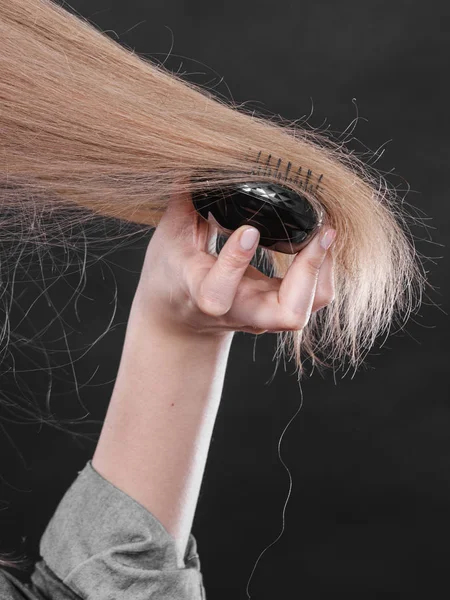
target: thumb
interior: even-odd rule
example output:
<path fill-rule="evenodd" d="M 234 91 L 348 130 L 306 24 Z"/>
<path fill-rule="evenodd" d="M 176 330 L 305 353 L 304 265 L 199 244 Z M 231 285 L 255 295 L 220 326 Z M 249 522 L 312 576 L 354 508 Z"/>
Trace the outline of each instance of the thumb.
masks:
<path fill-rule="evenodd" d="M 210 315 L 218 316 L 223 315 L 230 310 L 237 292 L 240 283 L 251 261 L 258 244 L 260 236 L 259 232 L 256 228 L 245 225 L 237 229 L 227 240 L 215 262 L 202 281 L 198 281 L 196 286 L 197 292 L 195 296 L 200 309 Z"/>

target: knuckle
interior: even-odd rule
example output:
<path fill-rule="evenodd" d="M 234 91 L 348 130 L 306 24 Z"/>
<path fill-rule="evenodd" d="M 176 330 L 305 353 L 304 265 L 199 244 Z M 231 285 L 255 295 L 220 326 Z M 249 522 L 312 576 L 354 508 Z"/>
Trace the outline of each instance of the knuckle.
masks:
<path fill-rule="evenodd" d="M 269 330 L 268 329 L 264 329 L 256 325 L 249 324 L 251 325 L 243 326 L 239 330 L 254 334 L 255 335 L 260 335 L 265 333 Z"/>
<path fill-rule="evenodd" d="M 314 313 L 324 308 L 328 305 L 328 303 L 320 302 L 314 304 L 312 312 Z"/>
<path fill-rule="evenodd" d="M 308 260 L 306 264 L 306 268 L 309 274 L 315 277 L 317 277 L 320 271 L 321 266 L 323 261 L 319 258 L 317 257 L 313 257 Z"/>
<path fill-rule="evenodd" d="M 334 301 L 335 297 L 335 295 L 334 290 L 330 289 L 330 290 L 323 291 L 318 295 L 316 295 L 315 303 L 321 307 L 324 307 Z"/>
<path fill-rule="evenodd" d="M 237 268 L 242 266 L 249 262 L 247 256 L 236 251 L 230 251 L 224 255 L 221 262 L 223 267 L 228 270 Z"/>
<path fill-rule="evenodd" d="M 197 307 L 204 313 L 211 316 L 220 316 L 228 312 L 229 308 L 225 306 L 222 300 L 218 297 L 210 294 L 205 295 L 201 294 L 196 298 Z"/>
<path fill-rule="evenodd" d="M 303 329 L 306 325 L 308 321 L 309 317 L 303 311 L 296 313 L 291 311 L 285 314 L 282 320 L 282 327 L 286 330 L 299 330 Z"/>

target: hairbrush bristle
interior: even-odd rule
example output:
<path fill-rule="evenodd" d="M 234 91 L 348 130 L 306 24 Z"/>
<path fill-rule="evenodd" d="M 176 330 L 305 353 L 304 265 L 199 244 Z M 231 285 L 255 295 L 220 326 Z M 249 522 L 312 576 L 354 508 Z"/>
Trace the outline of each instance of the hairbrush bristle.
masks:
<path fill-rule="evenodd" d="M 264 163 L 261 159 L 262 155 L 262 151 L 259 152 L 255 162 L 257 166 L 251 171 L 251 175 L 271 177 L 276 177 L 278 180 L 288 184 L 290 183 L 303 189 L 311 193 L 317 193 L 319 189 L 319 185 L 323 178 L 323 173 L 316 177 L 310 168 L 306 171 L 306 175 L 302 174 L 303 171 L 302 166 L 298 167 L 294 179 L 290 176 L 292 165 L 291 160 L 287 164 L 284 173 L 280 169 L 283 160 L 279 157 L 276 165 L 271 165 L 272 155 L 268 154 L 267 158 Z"/>

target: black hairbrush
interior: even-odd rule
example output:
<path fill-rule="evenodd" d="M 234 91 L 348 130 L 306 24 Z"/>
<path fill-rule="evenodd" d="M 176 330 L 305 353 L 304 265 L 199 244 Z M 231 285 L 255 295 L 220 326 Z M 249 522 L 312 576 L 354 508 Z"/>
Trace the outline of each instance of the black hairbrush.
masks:
<path fill-rule="evenodd" d="M 258 229 L 260 233 L 259 246 L 286 254 L 295 254 L 308 244 L 323 224 L 323 211 L 318 215 L 307 198 L 280 184 L 264 182 L 255 180 L 210 192 L 197 192 L 191 198 L 198 213 L 207 220 L 210 212 L 221 233 L 229 236 L 242 225 L 249 225 Z M 306 189 L 313 189 L 309 183 L 312 171 L 308 171 L 306 178 L 300 181 L 300 185 Z M 279 174 L 278 178 L 288 182 L 293 180 Z M 270 161 L 270 155 L 263 174 L 275 174 L 266 171 Z M 299 185 L 300 168 L 294 181 Z M 290 163 L 285 173 L 289 173 Z M 253 170 L 252 175 L 260 174 Z"/>

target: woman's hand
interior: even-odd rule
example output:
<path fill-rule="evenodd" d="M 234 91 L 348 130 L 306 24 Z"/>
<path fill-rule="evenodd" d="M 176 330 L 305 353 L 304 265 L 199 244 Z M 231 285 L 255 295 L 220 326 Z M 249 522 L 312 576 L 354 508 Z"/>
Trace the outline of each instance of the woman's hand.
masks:
<path fill-rule="evenodd" d="M 257 248 L 257 241 L 249 251 L 240 246 L 241 234 L 250 227 L 242 226 L 231 235 L 217 258 L 207 252 L 211 224 L 202 219 L 193 206 L 190 196 L 173 196 L 148 246 L 135 300 L 142 302 L 141 307 L 156 324 L 176 333 L 193 333 L 205 335 L 218 335 L 236 331 L 242 331 L 256 334 L 304 329 L 311 314 L 330 303 L 334 299 L 333 257 L 319 244 L 325 232 L 320 232 L 295 258 L 284 279 L 268 277 L 249 264 Z"/>

